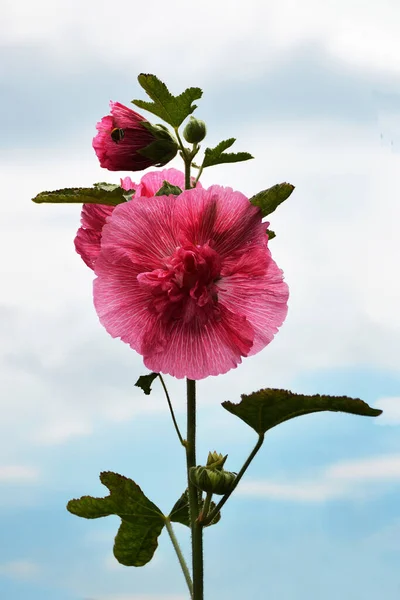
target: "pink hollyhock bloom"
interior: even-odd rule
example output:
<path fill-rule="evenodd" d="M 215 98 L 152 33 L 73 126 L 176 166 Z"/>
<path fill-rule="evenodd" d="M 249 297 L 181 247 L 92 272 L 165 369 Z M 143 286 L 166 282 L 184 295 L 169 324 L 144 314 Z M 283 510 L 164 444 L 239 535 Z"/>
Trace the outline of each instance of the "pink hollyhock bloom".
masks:
<path fill-rule="evenodd" d="M 81 226 L 78 231 L 74 241 L 76 250 L 80 255 L 87 266 L 94 269 L 94 265 L 100 250 L 101 233 L 107 218 L 111 215 L 114 210 L 115 206 L 96 204 L 84 204 L 81 213 Z M 120 180 L 121 186 L 124 190 L 135 190 L 135 195 L 150 197 L 155 195 L 162 186 L 164 181 L 184 189 L 185 177 L 182 172 L 174 168 L 170 168 L 145 174 L 141 179 L 139 184 L 133 183 L 130 177 L 126 177 Z M 197 187 L 202 187 L 198 181 Z"/>
<path fill-rule="evenodd" d="M 153 126 L 142 116 L 129 108 L 117 102 L 110 102 L 111 114 L 102 118 L 96 125 L 98 133 L 93 139 L 93 147 L 102 167 L 112 171 L 126 170 L 131 171 L 143 170 L 151 166 L 161 166 L 167 163 L 176 155 L 177 149 L 176 143 L 171 137 L 167 130 L 159 126 Z M 151 155 L 143 155 L 142 150 L 148 150 L 151 145 Z"/>
<path fill-rule="evenodd" d="M 101 322 L 112 337 L 119 337 L 143 356 L 145 365 L 152 371 L 168 373 L 178 378 L 198 379 L 224 373 L 238 365 L 244 357 L 255 354 L 270 343 L 287 314 L 288 286 L 284 283 L 282 272 L 271 258 L 266 231 L 267 223 L 262 223 L 260 210 L 252 205 L 244 195 L 229 188 L 213 186 L 207 190 L 198 188 L 185 191 L 180 196 L 137 197 L 134 201 L 118 205 L 103 229 L 100 253 L 95 265 L 94 303 Z"/>

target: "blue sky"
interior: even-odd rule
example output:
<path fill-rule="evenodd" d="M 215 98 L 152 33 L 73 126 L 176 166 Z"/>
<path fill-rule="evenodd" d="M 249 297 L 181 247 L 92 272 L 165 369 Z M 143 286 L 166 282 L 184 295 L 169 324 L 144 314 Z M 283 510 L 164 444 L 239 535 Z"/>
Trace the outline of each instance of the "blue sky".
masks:
<path fill-rule="evenodd" d="M 106 491 L 97 479 L 101 470 L 114 470 L 133 478 L 153 501 L 167 511 L 184 490 L 183 458 L 159 387 L 147 398 L 133 384 L 144 369 L 140 357 L 117 340 L 111 339 L 99 324 L 90 298 L 93 275 L 74 252 L 73 239 L 80 220 L 78 206 L 36 206 L 29 201 L 41 190 L 90 185 L 96 181 L 118 182 L 119 174 L 102 171 L 90 145 L 97 120 L 107 113 L 110 98 L 125 103 L 143 95 L 135 79 L 139 72 L 153 72 L 166 81 L 174 93 L 194 84 L 205 91 L 196 114 L 207 121 L 210 145 L 231 136 L 237 137 L 236 149 L 251 152 L 257 160 L 233 166 L 214 167 L 204 174 L 203 185 L 222 183 L 249 195 L 283 180 L 297 185 L 293 196 L 271 216 L 271 228 L 278 234 L 271 244 L 272 255 L 283 270 L 291 292 L 288 318 L 271 346 L 224 376 L 199 382 L 199 461 L 214 449 L 229 454 L 227 467 L 238 470 L 255 442 L 253 431 L 220 407 L 220 403 L 264 387 L 284 387 L 300 393 L 352 394 L 385 411 L 378 419 L 323 413 L 288 422 L 268 434 L 265 445 L 232 499 L 226 504 L 220 524 L 206 531 L 206 600 L 250 598 L 349 600 L 398 600 L 400 592 L 400 364 L 398 252 L 399 203 L 397 197 L 400 137 L 400 48 L 397 29 L 400 9 L 393 0 L 361 7 L 356 1 L 315 2 L 204 1 L 197 13 L 183 0 L 141 6 L 122 0 L 113 3 L 6 0 L 0 25 L 0 105 L 4 118 L 0 147 L 2 291 L 0 298 L 0 378 L 2 418 L 0 424 L 0 597 L 9 600 L 173 600 L 187 599 L 184 581 L 165 533 L 153 561 L 143 569 L 123 568 L 112 557 L 112 545 L 119 519 L 80 520 L 65 511 L 66 501 L 84 494 L 103 495 Z M 180 422 L 184 422 L 184 383 L 168 382 Z M 188 532 L 178 524 L 177 533 L 188 556 Z"/>

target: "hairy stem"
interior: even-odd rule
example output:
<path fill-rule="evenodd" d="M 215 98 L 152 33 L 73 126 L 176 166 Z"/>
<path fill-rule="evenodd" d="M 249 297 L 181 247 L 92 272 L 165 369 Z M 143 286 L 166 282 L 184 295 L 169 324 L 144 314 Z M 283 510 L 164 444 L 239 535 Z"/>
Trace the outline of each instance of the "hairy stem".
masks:
<path fill-rule="evenodd" d="M 193 585 L 189 570 L 176 537 L 171 524 L 170 520 L 167 516 L 165 519 L 165 525 L 176 553 L 186 581 L 192 600 L 193 598 Z"/>
<path fill-rule="evenodd" d="M 189 474 L 190 468 L 196 466 L 196 382 L 187 378 L 187 441 L 186 448 L 187 468 L 189 499 L 189 506 L 191 530 L 192 552 L 193 600 L 203 600 L 204 596 L 203 587 L 203 528 L 202 524 L 198 522 L 199 510 L 199 492 L 195 485 L 190 481 Z"/>

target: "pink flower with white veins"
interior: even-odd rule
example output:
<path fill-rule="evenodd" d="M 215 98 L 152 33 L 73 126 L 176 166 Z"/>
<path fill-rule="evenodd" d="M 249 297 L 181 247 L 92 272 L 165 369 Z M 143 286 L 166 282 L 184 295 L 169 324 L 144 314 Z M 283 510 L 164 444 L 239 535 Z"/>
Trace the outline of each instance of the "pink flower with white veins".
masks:
<path fill-rule="evenodd" d="M 261 213 L 242 193 L 215 185 L 207 190 L 199 188 L 184 191 L 180 196 L 136 197 L 134 201 L 118 205 L 103 229 L 100 253 L 95 265 L 94 303 L 101 322 L 112 337 L 119 337 L 143 356 L 145 365 L 154 372 L 168 373 L 178 378 L 201 379 L 210 375 L 222 374 L 241 363 L 242 357 L 254 355 L 270 343 L 287 315 L 288 290 L 281 271 L 271 257 L 266 232 L 267 223 L 262 223 Z"/>

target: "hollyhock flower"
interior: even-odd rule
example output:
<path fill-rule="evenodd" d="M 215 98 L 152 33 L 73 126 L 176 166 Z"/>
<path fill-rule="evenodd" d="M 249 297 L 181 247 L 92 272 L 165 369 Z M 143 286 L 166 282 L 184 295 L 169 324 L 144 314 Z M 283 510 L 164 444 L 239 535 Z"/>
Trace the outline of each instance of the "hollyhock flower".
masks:
<path fill-rule="evenodd" d="M 110 102 L 111 114 L 102 118 L 96 126 L 98 132 L 93 141 L 93 147 L 102 167 L 112 171 L 126 170 L 131 171 L 143 170 L 151 166 L 163 166 L 176 155 L 178 147 L 176 142 L 165 127 L 161 125 L 152 125 L 142 116 L 129 108 L 117 102 Z"/>
<path fill-rule="evenodd" d="M 244 195 L 229 188 L 213 186 L 207 190 L 199 188 L 184 191 L 180 196 L 138 197 L 133 201 L 118 205 L 103 229 L 100 253 L 95 265 L 94 302 L 100 321 L 113 337 L 119 337 L 143 356 L 145 365 L 153 371 L 167 373 L 179 378 L 199 379 L 224 373 L 238 365 L 244 357 L 255 354 L 270 343 L 287 313 L 288 290 L 281 271 L 271 257 L 266 230 L 259 209 L 251 205 Z"/>
<path fill-rule="evenodd" d="M 81 213 L 81 226 L 78 231 L 74 241 L 77 253 L 81 256 L 86 265 L 93 269 L 96 260 L 100 250 L 101 233 L 107 218 L 111 215 L 114 210 L 115 206 L 96 204 L 84 204 Z M 149 197 L 154 196 L 162 186 L 164 181 L 167 181 L 173 185 L 184 189 L 185 177 L 181 171 L 171 168 L 145 174 L 141 179 L 139 184 L 133 183 L 130 177 L 120 178 L 122 188 L 128 191 L 135 190 L 135 195 Z M 197 187 L 202 187 L 198 181 Z"/>

